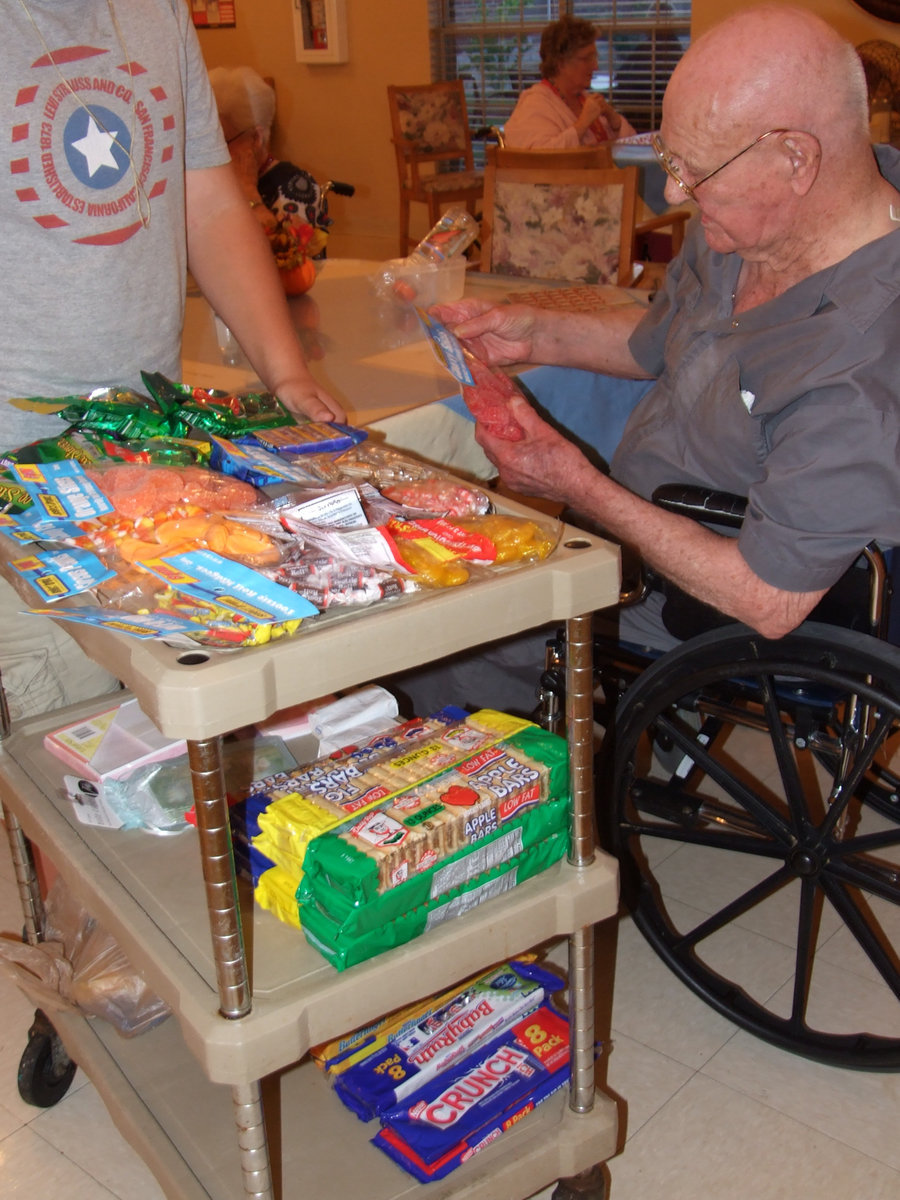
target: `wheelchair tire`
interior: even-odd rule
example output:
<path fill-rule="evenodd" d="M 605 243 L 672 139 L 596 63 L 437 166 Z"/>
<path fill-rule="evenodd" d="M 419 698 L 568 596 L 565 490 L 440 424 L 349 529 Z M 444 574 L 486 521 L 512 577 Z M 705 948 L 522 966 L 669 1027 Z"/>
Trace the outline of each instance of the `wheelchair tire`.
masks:
<path fill-rule="evenodd" d="M 900 1067 L 900 816 L 884 786 L 890 753 L 900 754 L 900 650 L 861 633 L 810 623 L 781 640 L 769 641 L 740 626 L 726 626 L 690 640 L 649 666 L 623 697 L 600 778 L 611 783 L 598 815 L 602 836 L 620 862 L 623 896 L 651 946 L 684 983 L 728 1020 L 779 1047 L 834 1066 L 894 1071 Z M 706 884 L 702 913 L 691 891 L 701 876 Z M 667 753 L 654 755 L 657 741 Z"/>

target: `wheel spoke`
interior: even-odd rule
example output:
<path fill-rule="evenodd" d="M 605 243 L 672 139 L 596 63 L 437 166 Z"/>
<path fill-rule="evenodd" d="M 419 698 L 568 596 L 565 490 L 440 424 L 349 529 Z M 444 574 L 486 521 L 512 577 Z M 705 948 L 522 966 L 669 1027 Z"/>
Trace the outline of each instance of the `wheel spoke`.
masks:
<path fill-rule="evenodd" d="M 786 868 L 782 867 L 737 897 L 717 913 L 712 915 L 688 932 L 678 934 L 673 940 L 673 945 L 677 952 L 694 947 L 701 941 L 715 933 L 768 898 L 792 880 L 792 874 Z"/>
<path fill-rule="evenodd" d="M 663 713 L 656 722 L 692 759 L 696 766 L 700 768 L 738 804 L 743 806 L 763 828 L 780 841 L 788 844 L 791 840 L 791 831 L 785 823 L 765 802 L 732 773 L 726 765 L 715 758 L 697 736 L 689 737 Z"/>
<path fill-rule="evenodd" d="M 647 836 L 697 846 L 705 846 L 758 856 L 784 858 L 784 852 L 777 843 L 735 830 L 712 829 L 633 822 L 625 820 L 619 823 L 619 829 L 623 835 Z"/>
<path fill-rule="evenodd" d="M 868 853 L 884 849 L 891 849 L 900 846 L 900 828 L 864 835 L 856 835 L 850 841 L 832 842 L 832 856 L 845 856 Z M 896 869 L 900 873 L 900 866 Z"/>
<path fill-rule="evenodd" d="M 782 718 L 781 708 L 778 702 L 772 677 L 768 675 L 762 675 L 759 682 L 770 736 L 780 776 L 795 830 L 802 829 L 806 809 L 804 791 L 800 778 L 796 759 L 793 753 Z"/>
<path fill-rule="evenodd" d="M 900 889 L 897 870 L 886 865 L 869 862 L 863 863 L 855 858 L 834 858 L 829 865 L 829 871 L 835 878 L 896 905 L 900 900 Z"/>
<path fill-rule="evenodd" d="M 817 912 L 820 906 L 816 902 L 816 888 L 813 879 L 802 879 L 798 919 L 794 982 L 791 1017 L 791 1025 L 798 1030 L 806 1026 L 805 1019 L 815 946 L 816 932 L 818 927 Z"/>
<path fill-rule="evenodd" d="M 875 967 L 881 977 L 896 997 L 900 1000 L 900 975 L 898 971 L 896 957 L 885 949 L 884 939 L 873 932 L 872 925 L 874 918 L 871 912 L 864 916 L 845 889 L 826 877 L 822 882 L 823 888 L 832 904 L 839 913 L 861 948 Z"/>

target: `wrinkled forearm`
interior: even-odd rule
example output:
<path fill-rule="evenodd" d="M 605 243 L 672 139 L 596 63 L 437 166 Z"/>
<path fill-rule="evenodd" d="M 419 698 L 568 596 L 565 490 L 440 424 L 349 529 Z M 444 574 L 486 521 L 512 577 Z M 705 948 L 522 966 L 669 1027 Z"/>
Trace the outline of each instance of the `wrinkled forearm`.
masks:
<path fill-rule="evenodd" d="M 769 637 L 782 637 L 804 619 L 826 591 L 792 592 L 769 585 L 751 570 L 741 555 L 737 539 L 719 535 L 687 517 L 669 513 L 640 498 L 584 462 L 572 471 L 566 502 L 576 510 L 590 516 L 619 541 L 634 546 L 648 565 L 690 594 Z"/>
<path fill-rule="evenodd" d="M 535 363 L 573 367 L 622 378 L 646 379 L 650 377 L 636 361 L 628 348 L 628 339 L 645 312 L 638 305 L 615 305 L 594 315 L 550 312 L 542 312 L 535 329 L 531 359 Z"/>

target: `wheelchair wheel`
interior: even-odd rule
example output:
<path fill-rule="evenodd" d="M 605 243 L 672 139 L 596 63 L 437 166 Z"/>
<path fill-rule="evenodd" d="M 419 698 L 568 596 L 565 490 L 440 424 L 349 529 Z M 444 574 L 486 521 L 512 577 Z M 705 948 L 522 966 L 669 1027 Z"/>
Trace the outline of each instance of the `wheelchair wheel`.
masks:
<path fill-rule="evenodd" d="M 669 967 L 706 1002 L 736 1024 L 777 1046 L 841 1067 L 896 1070 L 900 1065 L 900 813 L 889 763 L 895 752 L 900 762 L 900 650 L 862 634 L 811 623 L 781 640 L 769 641 L 735 625 L 692 639 L 654 663 L 625 694 L 616 718 L 611 788 L 599 821 L 610 849 L 620 859 L 623 893 L 637 925 Z M 692 895 L 698 878 L 704 879 L 704 912 Z"/>

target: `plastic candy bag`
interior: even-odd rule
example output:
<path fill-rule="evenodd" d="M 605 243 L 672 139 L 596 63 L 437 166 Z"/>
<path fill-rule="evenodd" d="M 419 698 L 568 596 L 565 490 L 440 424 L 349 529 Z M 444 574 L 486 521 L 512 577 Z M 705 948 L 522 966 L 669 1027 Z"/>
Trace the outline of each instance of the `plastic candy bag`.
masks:
<path fill-rule="evenodd" d="M 135 1036 L 158 1024 L 170 1014 L 169 1006 L 151 990 L 112 936 L 104 930 L 58 877 L 50 888 L 45 905 L 45 940 L 35 947 L 5 938 L 0 939 L 0 957 L 24 992 L 35 1005 L 52 1011 L 62 1006 L 107 1020 L 125 1037 Z"/>

